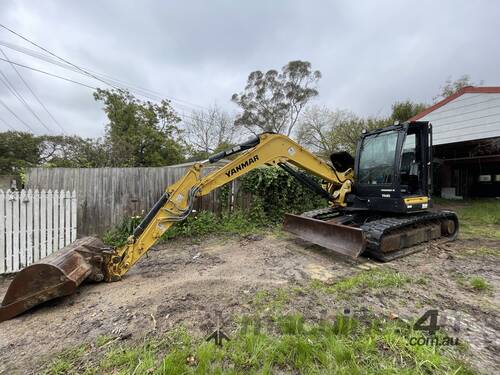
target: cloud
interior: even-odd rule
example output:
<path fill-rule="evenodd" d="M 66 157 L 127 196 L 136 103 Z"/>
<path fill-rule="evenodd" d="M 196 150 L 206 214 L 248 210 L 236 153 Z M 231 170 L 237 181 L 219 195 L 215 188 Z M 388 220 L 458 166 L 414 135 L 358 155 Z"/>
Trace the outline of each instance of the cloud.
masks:
<path fill-rule="evenodd" d="M 232 94 L 243 89 L 248 74 L 253 70 L 279 68 L 294 58 L 307 60 L 323 73 L 317 103 L 352 110 L 361 115 L 379 115 L 388 113 L 392 102 L 409 98 L 418 101 L 430 102 L 446 78 L 469 73 L 475 81 L 484 80 L 487 85 L 499 84 L 498 75 L 500 52 L 497 45 L 499 36 L 496 17 L 500 12 L 500 3 L 479 1 L 421 1 L 377 2 L 287 1 L 283 0 L 242 2 L 226 0 L 200 1 L 148 1 L 136 2 L 87 0 L 83 2 L 42 1 L 3 1 L 1 22 L 74 63 L 191 103 L 207 106 L 215 102 L 229 110 L 236 110 L 230 99 Z M 90 137 L 102 135 L 106 120 L 100 104 L 93 100 L 91 90 L 18 68 L 45 104 L 68 132 Z M 96 86 L 104 86 L 98 82 L 4 48 L 13 60 Z M 40 133 L 43 129 L 23 106 L 0 84 L 0 97 Z M 58 129 L 30 96 L 7 63 L 0 62 L 0 67 L 54 131 Z M 0 29 L 0 40 L 30 48 L 34 48 L 6 31 Z M 22 129 L 22 125 L 1 107 L 0 117 L 18 129 Z M 180 110 L 189 110 L 192 105 L 173 103 Z"/>

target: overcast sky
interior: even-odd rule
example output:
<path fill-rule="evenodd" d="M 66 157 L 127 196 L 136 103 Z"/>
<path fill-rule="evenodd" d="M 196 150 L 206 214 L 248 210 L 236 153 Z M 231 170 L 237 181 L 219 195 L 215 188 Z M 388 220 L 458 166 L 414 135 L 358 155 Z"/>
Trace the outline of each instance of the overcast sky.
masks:
<path fill-rule="evenodd" d="M 430 103 L 448 75 L 457 78 L 466 72 L 477 82 L 484 80 L 485 85 L 499 85 L 500 49 L 500 1 L 286 1 L 282 0 L 222 1 L 114 1 L 96 0 L 74 1 L 39 1 L 1 0 L 0 23 L 12 29 L 75 64 L 154 91 L 175 99 L 174 108 L 181 112 L 216 104 L 230 111 L 238 111 L 230 101 L 231 95 L 244 89 L 247 75 L 254 70 L 278 69 L 291 60 L 307 60 L 323 74 L 316 103 L 335 108 L 348 109 L 365 116 L 387 115 L 393 101 L 408 99 Z M 66 132 L 87 137 L 103 136 L 106 119 L 99 104 L 93 100 L 91 89 L 18 67 L 21 74 Z M 11 60 L 94 86 L 104 87 L 102 83 L 19 52 L 5 46 L 41 51 L 4 29 L 0 29 L 0 46 Z M 0 61 L 0 69 L 53 133 L 62 133 L 60 129 L 34 99 L 7 62 Z M 40 123 L 0 81 L 0 99 L 38 134 L 47 132 Z M 28 129 L 0 104 L 0 130 L 9 130 L 2 120 L 17 130 Z"/>

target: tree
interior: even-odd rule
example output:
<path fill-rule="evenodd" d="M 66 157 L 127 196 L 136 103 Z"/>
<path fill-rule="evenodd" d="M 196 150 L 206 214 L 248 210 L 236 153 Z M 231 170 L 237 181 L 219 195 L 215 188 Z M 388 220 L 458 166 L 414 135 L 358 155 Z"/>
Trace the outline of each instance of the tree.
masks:
<path fill-rule="evenodd" d="M 396 102 L 392 105 L 392 113 L 390 119 L 392 123 L 396 121 L 404 122 L 423 111 L 429 106 L 423 103 L 415 103 L 408 99 L 406 101 Z"/>
<path fill-rule="evenodd" d="M 321 76 L 320 70 L 313 71 L 310 62 L 297 60 L 291 61 L 282 68 L 281 72 L 274 70 L 268 70 L 265 74 L 261 71 L 254 71 L 248 76 L 247 85 L 242 93 L 233 95 L 231 100 L 242 108 L 243 112 L 235 121 L 235 125 L 244 127 L 254 133 L 261 131 L 268 131 L 285 134 L 290 136 L 301 112 L 310 99 L 318 95 L 317 84 Z"/>
<path fill-rule="evenodd" d="M 356 146 L 361 135 L 364 130 L 369 131 L 382 128 L 388 125 L 388 120 L 383 118 L 369 118 L 365 119 L 355 116 L 339 123 L 335 129 L 333 136 L 333 141 L 336 146 L 335 151 L 346 151 L 354 156 L 356 152 Z"/>
<path fill-rule="evenodd" d="M 333 111 L 325 107 L 320 107 L 314 106 L 305 110 L 299 125 L 298 136 L 297 136 L 299 143 L 309 148 L 319 156 L 328 159 L 333 152 L 342 151 L 346 151 L 353 155 L 355 154 L 357 142 L 363 130 L 371 131 L 386 126 L 389 120 L 388 119 L 360 118 L 353 113 L 348 111 L 338 110 Z"/>
<path fill-rule="evenodd" d="M 41 155 L 40 159 L 42 164 L 47 167 L 94 168 L 109 166 L 109 151 L 107 146 L 100 138 L 94 139 L 89 138 L 85 139 L 77 136 L 41 136 Z"/>
<path fill-rule="evenodd" d="M 447 78 L 443 86 L 441 86 L 439 94 L 433 98 L 434 102 L 444 99 L 452 95 L 464 87 L 473 86 L 478 85 L 472 81 L 470 75 L 464 74 L 459 78 L 452 82 L 452 77 L 450 76 Z M 479 85 L 483 85 L 484 81 L 481 80 Z"/>
<path fill-rule="evenodd" d="M 297 135 L 297 139 L 299 143 L 305 146 L 319 156 L 327 158 L 334 152 L 339 150 L 343 145 L 339 145 L 336 132 L 338 126 L 355 118 L 354 114 L 350 112 L 341 110 L 331 110 L 326 107 L 314 106 L 306 108 L 299 122 Z"/>
<path fill-rule="evenodd" d="M 187 137 L 192 149 L 191 155 L 198 159 L 205 159 L 211 154 L 223 149 L 229 148 L 234 143 L 236 130 L 233 125 L 234 121 L 228 113 L 222 110 L 218 106 L 214 105 L 204 112 L 204 110 L 194 111 L 184 120 L 184 124 Z"/>
<path fill-rule="evenodd" d="M 21 172 L 23 168 L 37 166 L 41 161 L 41 148 L 42 140 L 41 138 L 29 133 L 16 131 L 1 132 L 0 141 L 0 174 L 17 174 Z"/>
<path fill-rule="evenodd" d="M 159 166 L 173 164 L 183 161 L 184 149 L 181 143 L 178 139 L 180 131 L 176 125 L 180 120 L 173 110 L 169 101 L 163 99 L 158 105 L 148 101 L 144 102 L 139 100 L 125 90 L 106 90 L 98 89 L 94 94 L 95 100 L 100 101 L 104 104 L 104 110 L 108 117 L 109 122 L 106 126 L 105 142 L 109 144 L 110 152 L 110 166 Z"/>

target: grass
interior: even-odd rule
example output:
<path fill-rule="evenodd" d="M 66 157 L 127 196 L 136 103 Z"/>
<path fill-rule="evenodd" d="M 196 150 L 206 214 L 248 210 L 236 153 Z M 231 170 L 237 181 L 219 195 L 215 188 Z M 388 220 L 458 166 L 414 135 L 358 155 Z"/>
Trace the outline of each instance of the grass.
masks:
<path fill-rule="evenodd" d="M 492 289 L 492 287 L 484 278 L 476 276 L 477 277 L 471 277 L 469 280 L 469 284 L 474 290 L 481 291 L 488 290 Z"/>
<path fill-rule="evenodd" d="M 379 289 L 398 288 L 412 281 L 410 277 L 408 276 L 388 268 L 378 268 L 365 271 L 362 271 L 353 276 L 342 279 L 332 284 L 328 284 L 317 280 L 313 280 L 311 286 L 316 289 L 319 289 L 328 293 L 334 293 L 341 297 L 346 298 L 350 295 L 358 292 L 362 290 L 365 291 L 368 289 Z"/>
<path fill-rule="evenodd" d="M 291 306 L 292 301 L 309 290 L 296 286 L 290 288 L 258 291 L 250 300 L 254 314 L 235 319 L 236 330 L 224 332 L 231 338 L 220 347 L 199 336 L 193 336 L 186 328 L 180 327 L 161 335 L 126 344 L 107 336 L 99 336 L 93 345 L 86 345 L 62 352 L 45 366 L 45 374 L 162 374 L 260 374 L 283 373 L 321 374 L 475 374 L 469 365 L 462 361 L 464 346 L 430 345 L 413 345 L 411 340 L 428 337 L 420 331 L 414 331 L 412 322 L 382 319 L 371 313 L 366 313 L 361 320 L 339 313 L 334 319 L 309 321 L 297 312 L 283 312 Z M 389 269 L 374 269 L 365 271 L 331 285 L 318 284 L 314 286 L 325 292 L 342 293 L 349 289 L 398 287 L 409 281 L 407 277 Z M 439 331 L 435 337 L 445 338 L 445 334 Z"/>
<path fill-rule="evenodd" d="M 487 238 L 500 239 L 500 200 L 482 199 L 484 200 L 474 200 L 466 201 L 458 206 L 456 210 L 459 216 L 461 228 L 461 233 L 467 238 Z"/>
<path fill-rule="evenodd" d="M 76 370 L 79 364 L 82 360 L 88 349 L 88 345 L 79 345 L 79 346 L 65 350 L 55 357 L 49 364 L 45 370 L 44 374 L 58 375 L 69 374 L 75 374 L 79 372 Z"/>
<path fill-rule="evenodd" d="M 500 257 L 500 249 L 496 249 L 491 247 L 485 246 L 480 246 L 482 247 L 477 247 L 465 248 L 462 252 L 463 255 L 470 256 L 483 256 Z"/>
<path fill-rule="evenodd" d="M 422 345 L 411 345 L 410 337 L 423 337 L 421 332 L 413 331 L 411 325 L 403 322 L 374 319 L 365 323 L 340 315 L 332 321 L 317 323 L 308 322 L 299 314 L 281 315 L 272 330 L 239 329 L 229 335 L 232 339 L 219 348 L 212 342 L 207 342 L 201 337 L 192 337 L 184 328 L 179 328 L 161 337 L 146 340 L 134 345 L 115 344 L 85 356 L 86 362 L 79 356 L 64 357 L 64 366 L 60 366 L 62 355 L 45 372 L 50 374 L 73 373 L 156 374 L 266 374 L 278 372 L 284 373 L 323 374 L 471 374 L 475 373 L 461 359 L 460 347 Z"/>
<path fill-rule="evenodd" d="M 97 347 L 101 347 L 114 339 L 113 337 L 106 335 L 102 335 L 98 336 L 95 343 Z"/>
<path fill-rule="evenodd" d="M 493 289 L 492 285 L 485 279 L 483 277 L 477 276 L 466 277 L 460 274 L 455 274 L 454 276 L 458 284 L 465 288 L 473 290 L 478 292 L 489 291 Z"/>

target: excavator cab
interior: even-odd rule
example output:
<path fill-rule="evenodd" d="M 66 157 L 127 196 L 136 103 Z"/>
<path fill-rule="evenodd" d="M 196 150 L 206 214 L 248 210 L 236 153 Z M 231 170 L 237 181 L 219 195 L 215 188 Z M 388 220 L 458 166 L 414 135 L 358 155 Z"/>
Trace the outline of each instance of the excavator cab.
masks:
<path fill-rule="evenodd" d="M 365 210 L 398 213 L 409 213 L 423 211 L 431 207 L 430 186 L 432 151 L 432 131 L 431 124 L 427 122 L 410 122 L 387 127 L 383 129 L 363 134 L 358 143 L 356 157 L 354 164 L 355 178 L 356 183 L 352 193 L 347 197 L 348 206 L 354 210 Z"/>

